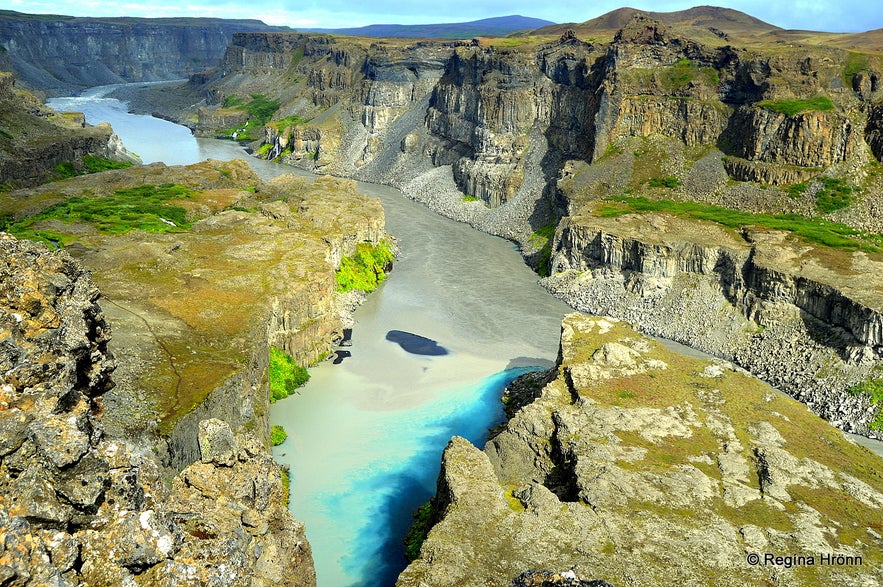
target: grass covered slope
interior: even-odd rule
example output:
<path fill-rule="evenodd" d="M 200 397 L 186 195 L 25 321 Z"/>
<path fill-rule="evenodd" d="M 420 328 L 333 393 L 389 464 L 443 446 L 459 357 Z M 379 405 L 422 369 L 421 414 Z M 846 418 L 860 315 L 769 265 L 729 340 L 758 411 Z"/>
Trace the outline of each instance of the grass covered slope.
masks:
<path fill-rule="evenodd" d="M 847 440 L 842 433 L 807 411 L 806 407 L 718 360 L 683 357 L 615 320 L 572 314 L 563 321 L 559 366 L 543 378 L 528 375 L 509 388 L 507 403 L 521 406 L 481 452 L 462 439 L 454 439 L 446 450 L 434 507 L 445 514 L 423 543 L 419 559 L 400 576 L 397 586 L 506 584 L 526 570 L 573 570 L 580 579 L 603 579 L 615 585 L 768 585 L 875 584 L 883 580 L 880 510 L 883 505 L 881 458 Z"/>
<path fill-rule="evenodd" d="M 335 267 L 332 260 L 355 252 L 356 242 L 379 240 L 384 234 L 381 204 L 356 192 L 353 182 L 326 178 L 312 182 L 285 176 L 264 184 L 243 161 L 202 163 L 186 167 L 169 167 L 157 164 L 66 180 L 0 197 L 0 211 L 12 232 L 61 244 L 90 270 L 103 295 L 102 305 L 114 329 L 114 352 L 120 359 L 115 378 L 119 385 L 108 400 L 121 403 L 117 425 L 137 429 L 158 418 L 161 432 L 170 430 L 174 423 L 214 390 L 224 386 L 259 385 L 266 376 L 268 345 L 293 356 L 287 374 L 319 359 L 342 329 L 335 301 Z M 297 387 L 283 377 L 280 385 L 285 389 Z"/>

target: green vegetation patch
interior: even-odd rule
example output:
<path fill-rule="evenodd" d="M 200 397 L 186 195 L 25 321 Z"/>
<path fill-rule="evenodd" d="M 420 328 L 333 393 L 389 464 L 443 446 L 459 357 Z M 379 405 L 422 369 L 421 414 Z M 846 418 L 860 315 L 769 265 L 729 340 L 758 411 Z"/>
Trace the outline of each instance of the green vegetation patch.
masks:
<path fill-rule="evenodd" d="M 844 84 L 848 87 L 852 87 L 853 79 L 858 73 L 869 70 L 870 65 L 870 56 L 865 54 L 853 52 L 849 52 L 847 57 L 842 76 Z"/>
<path fill-rule="evenodd" d="M 112 160 L 107 158 L 90 155 L 85 155 L 82 160 L 82 168 L 78 168 L 74 162 L 64 162 L 57 165 L 53 168 L 54 175 L 53 179 L 58 180 L 71 178 L 77 176 L 117 169 L 124 169 L 132 166 L 132 163 Z"/>
<path fill-rule="evenodd" d="M 61 237 L 32 227 L 38 222 L 48 220 L 59 220 L 66 223 L 87 222 L 94 225 L 99 232 L 110 234 L 122 234 L 135 230 L 157 233 L 175 232 L 189 229 L 192 223 L 187 220 L 185 208 L 167 204 L 168 200 L 189 198 L 194 192 L 185 186 L 174 184 L 146 185 L 117 191 L 112 195 L 104 197 L 77 197 L 50 207 L 36 215 L 10 224 L 7 231 L 18 237 L 44 242 L 48 244 L 66 243 Z"/>
<path fill-rule="evenodd" d="M 799 100 L 766 100 L 757 104 L 761 107 L 790 117 L 803 112 L 818 111 L 829 111 L 834 109 L 834 104 L 830 99 L 824 96 L 816 96 L 812 98 Z"/>
<path fill-rule="evenodd" d="M 358 244 L 355 253 L 351 256 L 343 258 L 335 277 L 339 292 L 345 292 L 355 289 L 370 292 L 377 288 L 385 278 L 394 258 L 390 245 L 386 241 L 375 244 L 364 242 Z"/>
<path fill-rule="evenodd" d="M 653 178 L 648 181 L 648 187 L 662 187 L 672 189 L 679 185 L 679 181 L 676 177 L 670 176 L 662 177 Z"/>
<path fill-rule="evenodd" d="M 270 120 L 279 108 L 281 103 L 277 100 L 272 100 L 261 94 L 251 94 L 251 100 L 244 104 L 242 99 L 235 96 L 226 96 L 224 106 L 231 107 L 248 112 L 249 118 L 243 130 L 237 134 L 236 139 L 239 141 L 253 141 L 259 138 L 250 133 L 256 129 L 262 129 Z M 240 131 L 240 129 L 232 128 L 221 132 L 220 134 L 226 136 L 232 136 L 234 132 Z"/>
<path fill-rule="evenodd" d="M 553 241 L 556 228 L 555 222 L 551 222 L 536 230 L 529 238 L 530 244 L 538 249 L 537 268 L 538 274 L 542 277 L 547 277 L 550 273 L 550 268 L 549 266 L 551 257 Z"/>
<path fill-rule="evenodd" d="M 789 197 L 793 199 L 797 199 L 807 191 L 808 185 L 804 182 L 800 182 L 789 186 L 785 190 Z"/>
<path fill-rule="evenodd" d="M 816 210 L 821 213 L 830 213 L 847 207 L 852 204 L 851 197 L 853 188 L 841 180 L 828 177 L 821 177 L 821 181 L 824 187 L 817 192 L 815 197 L 816 203 Z"/>
<path fill-rule="evenodd" d="M 309 380 L 309 374 L 307 369 L 297 364 L 293 358 L 282 350 L 271 347 L 268 373 L 271 402 L 287 397 L 295 392 Z"/>
<path fill-rule="evenodd" d="M 475 202 L 481 200 L 477 197 L 472 195 L 465 194 L 467 195 L 463 195 L 462 200 L 464 202 Z"/>
<path fill-rule="evenodd" d="M 876 414 L 872 420 L 868 422 L 868 427 L 874 430 L 883 431 L 883 365 L 877 365 L 874 370 L 872 377 L 861 383 L 853 386 L 848 389 L 849 393 L 856 395 L 866 395 L 871 398 L 871 402 L 877 409 Z"/>
<path fill-rule="evenodd" d="M 303 118 L 297 115 L 293 115 L 284 118 L 269 122 L 267 125 L 275 128 L 278 130 L 282 130 L 289 127 L 294 127 L 308 123 L 313 119 L 309 118 Z"/>
<path fill-rule="evenodd" d="M 720 82 L 719 72 L 712 67 L 703 67 L 688 59 L 681 59 L 669 66 L 661 68 L 633 68 L 629 74 L 637 86 L 647 88 L 657 85 L 664 91 L 670 94 L 675 93 L 692 83 L 698 83 L 709 86 L 717 86 Z"/>
<path fill-rule="evenodd" d="M 689 59 L 679 59 L 675 64 L 665 69 L 663 75 L 663 79 L 668 87 L 672 89 L 679 89 L 685 86 L 691 82 L 698 81 L 710 85 L 718 85 L 720 81 L 718 73 L 714 68 L 706 67 L 701 67 L 697 65 Z"/>
<path fill-rule="evenodd" d="M 415 521 L 409 530 L 403 541 L 405 548 L 405 557 L 410 563 L 419 558 L 421 547 L 433 525 L 435 515 L 433 501 L 431 500 L 421 506 L 412 515 Z"/>
<path fill-rule="evenodd" d="M 279 425 L 271 425 L 270 437 L 271 445 L 276 446 L 281 445 L 285 441 L 287 437 L 287 433 L 283 426 Z"/>
<path fill-rule="evenodd" d="M 661 212 L 683 217 L 714 222 L 736 230 L 746 226 L 757 226 L 775 230 L 786 230 L 810 242 L 848 251 L 883 252 L 883 235 L 863 232 L 841 223 L 837 223 L 818 218 L 807 217 L 795 214 L 757 214 L 735 210 L 723 207 L 692 202 L 677 202 L 669 200 L 650 200 L 644 197 L 618 197 L 606 201 L 594 210 L 599 217 L 610 218 L 632 213 Z"/>

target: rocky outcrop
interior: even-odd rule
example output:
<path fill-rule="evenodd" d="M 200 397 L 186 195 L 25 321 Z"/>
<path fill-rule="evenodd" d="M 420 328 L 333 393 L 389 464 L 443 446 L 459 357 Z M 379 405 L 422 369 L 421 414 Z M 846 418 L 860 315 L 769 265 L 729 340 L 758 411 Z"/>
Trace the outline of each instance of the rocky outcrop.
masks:
<path fill-rule="evenodd" d="M 178 585 L 185 583 L 224 585 L 316 585 L 310 550 L 301 525 L 291 518 L 279 467 L 268 457 L 266 431 L 234 436 L 227 423 L 217 420 L 204 421 L 199 440 L 201 460 L 188 466 L 168 487 L 158 462 L 125 441 L 105 437 L 102 426 L 103 406 L 101 397 L 112 385 L 113 359 L 108 351 L 109 326 L 98 303 L 99 294 L 89 275 L 64 252 L 49 253 L 42 246 L 1 235 L 4 264 L 0 270 L 0 327 L 2 383 L 0 390 L 0 577 L 9 585 L 65 585 L 92 584 Z"/>
<path fill-rule="evenodd" d="M 779 171 L 779 174 L 756 175 L 749 171 L 755 167 L 748 165 L 728 165 L 727 170 L 735 179 L 776 184 L 796 183 L 824 169 L 854 158 L 859 147 L 861 139 L 851 120 L 843 114 L 828 112 L 808 112 L 788 116 L 762 108 L 739 109 L 730 119 L 728 127 L 721 138 L 732 145 L 732 155 L 748 161 L 775 164 L 764 169 Z M 796 167 L 802 176 L 789 171 L 788 166 Z"/>
<path fill-rule="evenodd" d="M 676 584 L 761 585 L 778 580 L 794 585 L 879 583 L 880 536 L 875 519 L 883 502 L 883 485 L 873 473 L 881 458 L 846 440 L 842 433 L 806 411 L 805 407 L 720 361 L 680 356 L 615 320 L 573 314 L 564 320 L 557 368 L 543 376 L 517 380 L 507 392 L 506 401 L 522 405 L 481 450 L 455 437 L 444 452 L 434 505 L 440 517 L 423 544 L 418 558 L 400 576 L 397 587 L 424 585 L 667 585 Z M 554 569 L 558 572 L 524 572 L 530 569 Z"/>
<path fill-rule="evenodd" d="M 119 161 L 138 162 L 136 157 L 127 152 L 109 124 L 103 123 L 96 126 L 87 126 L 81 116 L 70 114 L 59 114 L 48 108 L 41 106 L 34 96 L 17 88 L 14 76 L 7 72 L 0 72 L 0 123 L 4 129 L 0 136 L 0 185 L 11 187 L 34 185 L 53 177 L 55 167 L 64 164 L 71 165 L 76 169 L 82 169 L 84 156 L 88 155 L 108 158 Z"/>
<path fill-rule="evenodd" d="M 43 16 L 39 18 L 4 10 L 0 15 L 0 41 L 21 80 L 31 88 L 53 95 L 69 94 L 80 88 L 109 84 L 182 78 L 218 64 L 234 32 L 253 30 L 267 31 L 277 29 L 255 20 L 196 19 L 79 18 L 62 16 Z"/>
<path fill-rule="evenodd" d="M 59 182 L 22 192 L 10 199 L 19 218 L 37 213 L 53 203 L 82 195 L 84 188 L 99 197 L 113 197 L 117 190 L 176 184 L 191 190 L 183 202 L 194 225 L 189 229 L 164 233 L 124 232 L 109 234 L 89 222 L 73 225 L 47 219 L 35 229 L 51 227 L 52 233 L 90 244 L 69 249 L 91 273 L 105 296 L 102 306 L 116 333 L 110 350 L 128 359 L 116 369 L 117 387 L 104 397 L 108 409 L 103 423 L 110 436 L 128 439 L 147 450 L 158 450 L 164 464 L 177 471 L 198 459 L 199 422 L 211 418 L 223 419 L 234 430 L 268 430 L 267 366 L 270 346 L 283 350 L 305 367 L 326 357 L 346 328 L 334 274 L 343 256 L 353 254 L 358 243 L 386 239 L 381 204 L 356 192 L 353 181 L 325 178 L 312 182 L 286 175 L 264 184 L 243 161 L 223 162 L 211 161 L 182 168 L 154 164 Z"/>
<path fill-rule="evenodd" d="M 868 118 L 868 123 L 865 132 L 865 139 L 877 159 L 883 161 L 883 106 L 877 106 L 872 109 Z"/>
<path fill-rule="evenodd" d="M 747 233 L 741 239 L 716 226 L 669 217 L 652 215 L 623 217 L 616 220 L 568 218 L 561 225 L 553 249 L 550 277 L 543 283 L 578 309 L 598 314 L 610 314 L 636 322 L 647 331 L 732 360 L 809 405 L 817 413 L 846 429 L 872 435 L 865 424 L 874 417 L 866 398 L 843 393 L 845 388 L 866 376 L 869 367 L 883 355 L 883 302 L 867 276 L 877 274 L 876 264 L 860 253 L 842 253 L 844 262 L 852 266 L 845 271 L 833 271 L 817 261 L 814 249 L 788 242 L 784 233 Z"/>
<path fill-rule="evenodd" d="M 279 117 L 295 114 L 312 121 L 289 132 L 268 128 L 260 154 L 305 167 L 394 185 L 443 213 L 521 242 L 528 254 L 534 252 L 531 233 L 559 217 L 564 207 L 553 183 L 571 159 L 594 163 L 633 137 L 666 136 L 696 150 L 719 147 L 726 157 L 724 169 L 736 180 L 781 185 L 805 181 L 832 167 L 864 165 L 865 141 L 873 142 L 874 130 L 867 113 L 880 91 L 874 84 L 879 75 L 871 65 L 853 75 L 853 89 L 842 86 L 848 53 L 832 48 L 777 47 L 775 51 L 706 44 L 640 14 L 633 17 L 608 44 L 582 42 L 570 33 L 551 43 L 512 48 L 471 44 L 376 42 L 298 34 L 237 34 L 222 68 L 203 90 L 215 97 L 269 88 L 284 100 Z M 807 110 L 790 116 L 774 112 L 774 103 L 819 97 L 831 97 L 833 110 Z M 631 170 L 634 183 L 645 182 L 659 163 L 653 161 L 648 168 Z M 721 198 L 737 200 L 738 185 L 723 185 Z M 476 198 L 484 207 L 469 204 Z"/>

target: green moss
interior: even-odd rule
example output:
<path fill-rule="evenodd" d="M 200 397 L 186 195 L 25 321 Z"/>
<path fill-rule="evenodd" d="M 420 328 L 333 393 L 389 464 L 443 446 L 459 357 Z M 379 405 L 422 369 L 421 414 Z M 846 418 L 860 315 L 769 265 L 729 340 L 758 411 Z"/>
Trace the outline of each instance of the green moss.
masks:
<path fill-rule="evenodd" d="M 295 393 L 296 389 L 304 385 L 309 379 L 309 373 L 305 368 L 297 364 L 293 358 L 282 350 L 271 347 L 268 376 L 269 380 L 271 401 L 274 402 Z"/>
<path fill-rule="evenodd" d="M 529 241 L 532 246 L 538 249 L 537 268 L 538 274 L 542 277 L 547 277 L 550 273 L 550 269 L 549 265 L 551 257 L 553 241 L 556 228 L 555 222 L 553 221 L 539 228 L 529 237 Z"/>
<path fill-rule="evenodd" d="M 98 157 L 90 155 L 83 156 L 83 163 L 86 169 L 90 173 L 97 173 L 110 170 L 123 169 L 130 168 L 133 164 L 129 162 L 117 161 L 102 157 Z"/>
<path fill-rule="evenodd" d="M 16 222 L 8 227 L 8 231 L 18 237 L 55 244 L 62 238 L 43 230 L 33 228 L 36 223 L 46 220 L 59 220 L 66 223 L 83 222 L 92 223 L 99 232 L 118 235 L 135 230 L 157 233 L 175 232 L 188 229 L 191 224 L 186 217 L 186 211 L 183 207 L 166 204 L 166 200 L 190 198 L 192 191 L 184 186 L 173 184 L 147 185 L 116 191 L 113 195 L 105 197 L 77 197 L 50 207 L 36 215 Z"/>
<path fill-rule="evenodd" d="M 308 123 L 313 119 L 303 118 L 297 115 L 293 115 L 281 119 L 269 122 L 268 125 L 277 129 L 282 130 L 289 127 L 294 127 Z"/>
<path fill-rule="evenodd" d="M 797 199 L 798 198 L 807 191 L 808 187 L 805 182 L 801 182 L 788 186 L 785 190 L 789 197 L 793 199 Z"/>
<path fill-rule="evenodd" d="M 602 217 L 614 217 L 636 212 L 664 212 L 678 216 L 715 222 L 731 228 L 738 229 L 745 226 L 759 226 L 777 230 L 786 230 L 810 242 L 848 251 L 883 252 L 883 235 L 863 232 L 843 224 L 792 214 L 755 214 L 722 207 L 692 202 L 677 202 L 669 200 L 650 200 L 644 197 L 619 197 L 608 200 L 596 209 L 595 213 Z"/>
<path fill-rule="evenodd" d="M 223 108 L 233 108 L 244 105 L 244 100 L 237 96 L 233 95 L 229 95 L 224 97 Z"/>
<path fill-rule="evenodd" d="M 82 160 L 82 166 L 78 167 L 74 162 L 64 162 L 60 163 L 53 168 L 54 175 L 53 180 L 57 180 L 66 179 L 77 176 L 117 169 L 124 169 L 132 166 L 132 163 L 112 160 L 107 158 L 90 155 L 85 155 Z"/>
<path fill-rule="evenodd" d="M 821 180 L 823 184 L 823 188 L 818 191 L 815 196 L 816 204 L 816 210 L 821 213 L 830 213 L 848 207 L 851 203 L 851 195 L 853 188 L 841 180 L 824 176 Z"/>
<path fill-rule="evenodd" d="M 799 100 L 768 100 L 760 102 L 758 106 L 790 117 L 803 112 L 814 111 L 829 111 L 834 109 L 834 104 L 830 99 L 824 96 L 816 96 L 812 98 Z"/>
<path fill-rule="evenodd" d="M 271 425 L 270 437 L 271 445 L 273 446 L 277 446 L 281 444 L 285 441 L 287 437 L 287 433 L 282 425 Z"/>
<path fill-rule="evenodd" d="M 464 202 L 472 202 L 479 201 L 479 198 L 472 195 L 465 194 L 467 195 L 463 195 L 462 200 Z"/>
<path fill-rule="evenodd" d="M 648 181 L 648 187 L 662 187 L 672 189 L 678 186 L 679 182 L 677 178 L 672 176 L 668 176 L 664 177 L 658 178 L 653 178 Z"/>
<path fill-rule="evenodd" d="M 849 393 L 856 395 L 866 395 L 870 397 L 872 405 L 876 406 L 876 413 L 873 419 L 867 423 L 869 427 L 874 430 L 883 431 L 883 365 L 879 365 L 875 367 L 872 377 L 861 383 L 853 386 L 848 389 Z"/>
<path fill-rule="evenodd" d="M 260 137 L 250 134 L 255 130 L 263 128 L 268 122 L 279 108 L 280 104 L 279 100 L 271 100 L 261 94 L 251 94 L 251 100 L 247 103 L 242 104 L 242 99 L 232 96 L 225 97 L 225 107 L 227 107 L 227 101 L 231 100 L 231 106 L 248 113 L 249 118 L 242 129 L 232 128 L 220 132 L 221 136 L 232 136 L 234 132 L 238 132 L 236 137 L 237 141 L 246 142 L 257 140 Z"/>
<path fill-rule="evenodd" d="M 408 561 L 411 562 L 419 558 L 421 547 L 433 525 L 435 515 L 433 501 L 431 500 L 421 506 L 412 515 L 414 522 L 403 541 L 405 548 L 405 556 Z"/>
<path fill-rule="evenodd" d="M 868 55 L 849 51 L 842 76 L 843 81 L 845 86 L 850 87 L 852 86 L 853 78 L 860 72 L 869 70 L 870 59 Z"/>
<path fill-rule="evenodd" d="M 373 291 L 385 278 L 390 268 L 394 257 L 389 243 L 383 242 L 376 244 L 364 242 L 358 244 L 355 253 L 351 256 L 345 257 L 341 260 L 340 267 L 336 273 L 336 280 L 339 292 L 344 292 L 356 289 L 368 292 Z"/>

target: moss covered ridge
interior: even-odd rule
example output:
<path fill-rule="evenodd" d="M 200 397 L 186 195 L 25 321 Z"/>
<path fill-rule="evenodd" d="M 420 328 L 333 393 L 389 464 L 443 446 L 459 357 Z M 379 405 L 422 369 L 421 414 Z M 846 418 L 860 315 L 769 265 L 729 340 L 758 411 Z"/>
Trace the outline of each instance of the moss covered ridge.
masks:
<path fill-rule="evenodd" d="M 418 558 L 400 576 L 397 587 L 417 585 L 504 584 L 530 569 L 571 569 L 581 579 L 603 579 L 613 584 L 668 585 L 672 584 L 763 585 L 776 580 L 798 585 L 881 582 L 880 509 L 883 505 L 882 458 L 847 440 L 841 432 L 812 414 L 802 405 L 720 360 L 681 356 L 617 320 L 572 314 L 563 321 L 559 361 L 538 393 L 534 381 L 516 382 L 508 392 L 523 405 L 481 451 L 457 437 L 446 448 L 435 501 L 444 517 L 429 531 Z M 753 565 L 747 554 L 814 557 L 814 562 L 786 566 L 784 562 Z M 845 557 L 842 565 L 821 563 L 821 556 Z"/>
<path fill-rule="evenodd" d="M 116 389 L 110 394 L 123 408 L 105 424 L 109 429 L 136 433 L 157 419 L 161 435 L 172 432 L 180 420 L 208 399 L 215 404 L 229 404 L 233 428 L 247 420 L 249 412 L 239 390 L 268 386 L 269 347 L 291 357 L 280 388 L 293 389 L 299 382 L 288 376 L 325 356 L 344 328 L 337 308 L 334 258 L 354 252 L 356 242 L 380 242 L 384 237 L 383 212 L 379 202 L 358 193 L 353 182 L 322 177 L 313 182 L 287 175 L 264 183 L 242 162 L 207 162 L 182 168 L 155 164 L 74 178 L 12 193 L 0 202 L 0 211 L 14 232 L 49 239 L 66 248 L 90 271 L 105 297 L 103 305 L 114 330 L 115 354 L 132 358 L 119 364 Z"/>

